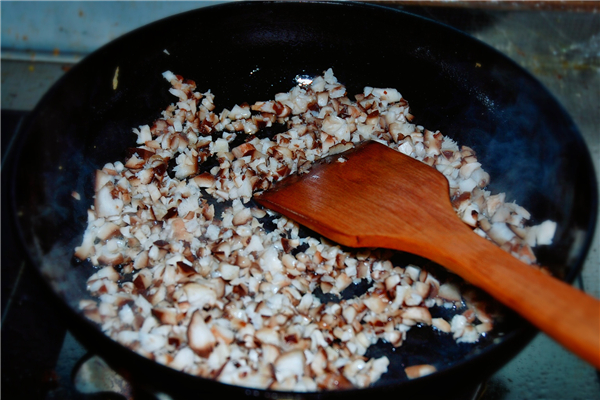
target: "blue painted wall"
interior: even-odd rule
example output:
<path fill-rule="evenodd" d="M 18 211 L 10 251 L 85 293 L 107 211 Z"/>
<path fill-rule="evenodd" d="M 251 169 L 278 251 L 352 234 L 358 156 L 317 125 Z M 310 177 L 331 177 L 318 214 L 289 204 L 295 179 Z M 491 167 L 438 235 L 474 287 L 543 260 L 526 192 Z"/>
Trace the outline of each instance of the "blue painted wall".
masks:
<path fill-rule="evenodd" d="M 0 5 L 1 25 L 1 45 L 3 58 L 11 58 L 20 55 L 30 58 L 34 53 L 38 55 L 74 55 L 83 56 L 123 34 L 146 24 L 175 14 L 202 7 L 223 3 L 225 1 L 1 1 Z"/>

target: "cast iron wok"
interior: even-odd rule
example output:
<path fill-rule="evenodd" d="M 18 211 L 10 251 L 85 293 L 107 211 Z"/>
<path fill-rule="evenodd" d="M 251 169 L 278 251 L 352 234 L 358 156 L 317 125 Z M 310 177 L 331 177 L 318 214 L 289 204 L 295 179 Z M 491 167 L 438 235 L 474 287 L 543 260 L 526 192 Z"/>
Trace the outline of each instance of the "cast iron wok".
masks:
<path fill-rule="evenodd" d="M 109 339 L 78 312 L 78 300 L 89 297 L 84 287 L 92 267 L 73 262 L 73 249 L 80 243 L 93 193 L 93 171 L 108 162 L 124 159 L 126 149 L 136 144 L 131 128 L 153 122 L 164 108 L 175 101 L 161 73 L 168 69 L 197 83 L 199 91 L 213 90 L 218 109 L 271 98 L 275 93 L 291 89 L 297 76 L 316 76 L 331 66 L 340 82 L 346 85 L 349 94 L 359 93 L 364 86 L 397 87 L 409 102 L 418 124 L 438 130 L 475 150 L 491 178 L 490 191 L 504 193 L 531 212 L 533 224 L 549 219 L 559 222 L 553 245 L 537 248 L 538 260 L 570 283 L 581 267 L 592 238 L 597 207 L 597 187 L 590 156 L 575 125 L 559 104 L 534 78 L 498 52 L 456 30 L 416 16 L 383 7 L 354 3 L 274 3 L 250 2 L 207 7 L 153 23 L 115 40 L 84 59 L 60 80 L 39 103 L 21 140 L 13 184 L 13 207 L 20 235 L 31 259 L 58 299 L 76 337 L 128 378 L 150 389 L 178 395 L 240 395 L 289 397 L 293 394 L 234 387 L 175 371 L 140 356 Z M 519 351 L 536 333 L 527 323 L 508 312 L 496 330 L 476 345 L 459 344 L 423 327 L 412 330 L 406 343 L 396 351 L 382 344 L 372 351 L 391 358 L 390 372 L 371 389 L 307 394 L 303 397 L 390 395 L 449 395 L 491 375 Z M 432 362 L 439 372 L 409 382 L 403 372 L 404 366 Z M 117 88 L 113 89 L 113 78 L 118 67 Z M 81 200 L 74 200 L 73 190 L 81 194 Z"/>

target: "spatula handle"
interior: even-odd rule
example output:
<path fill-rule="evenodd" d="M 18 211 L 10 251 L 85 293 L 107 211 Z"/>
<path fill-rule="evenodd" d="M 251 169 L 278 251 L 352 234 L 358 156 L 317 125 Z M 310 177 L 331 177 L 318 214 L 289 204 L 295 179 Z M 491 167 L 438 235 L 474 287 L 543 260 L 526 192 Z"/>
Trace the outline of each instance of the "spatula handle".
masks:
<path fill-rule="evenodd" d="M 437 254 L 428 257 L 452 270 L 472 284 L 484 290 L 499 301 L 515 311 L 559 343 L 600 370 L 600 301 L 564 282 L 550 276 L 536 268 L 525 264 L 487 240 L 476 235 L 465 225 L 442 241 L 438 241 Z"/>

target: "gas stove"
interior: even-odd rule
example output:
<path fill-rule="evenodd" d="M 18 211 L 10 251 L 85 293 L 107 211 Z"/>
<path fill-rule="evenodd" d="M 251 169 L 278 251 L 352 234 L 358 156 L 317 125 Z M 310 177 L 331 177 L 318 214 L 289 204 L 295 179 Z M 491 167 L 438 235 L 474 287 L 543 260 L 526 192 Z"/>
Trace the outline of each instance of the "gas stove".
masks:
<path fill-rule="evenodd" d="M 5 217 L 2 226 L 2 348 L 2 394 L 8 398 L 39 399 L 168 399 L 165 395 L 145 392 L 133 386 L 106 365 L 103 360 L 83 347 L 72 335 L 53 298 L 33 267 L 27 263 L 13 227 L 8 186 L 11 170 L 12 140 L 23 127 L 29 112 L 15 110 L 31 110 L 39 98 L 68 67 L 57 66 L 58 74 L 49 74 L 42 63 L 21 61 L 23 73 L 20 81 L 6 67 L 3 48 L 2 73 L 2 213 Z M 493 46 L 536 75 L 567 109 L 574 119 L 587 141 L 595 161 L 600 159 L 597 133 L 599 128 L 598 91 L 600 56 L 598 45 L 600 36 L 593 2 L 571 2 L 590 7 L 590 13 L 554 11 L 535 10 L 501 9 L 466 7 L 405 7 L 409 11 L 454 26 Z M 539 335 L 519 356 L 487 381 L 468 389 L 460 398 L 486 400 L 520 400 L 529 398 L 558 399 L 600 399 L 600 381 L 597 371 L 576 359 L 543 335 Z M 583 279 L 578 279 L 577 286 L 584 286 L 593 294 L 598 292 L 598 242 L 597 238 L 584 268 Z M 43 87 L 25 103 L 16 101 L 26 99 L 29 87 Z"/>

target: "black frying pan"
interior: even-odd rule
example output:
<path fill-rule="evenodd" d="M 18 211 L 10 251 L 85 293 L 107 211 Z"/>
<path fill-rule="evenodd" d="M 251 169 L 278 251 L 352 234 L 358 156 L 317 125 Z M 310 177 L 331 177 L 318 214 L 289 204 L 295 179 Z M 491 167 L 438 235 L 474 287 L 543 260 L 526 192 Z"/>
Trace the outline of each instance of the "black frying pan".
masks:
<path fill-rule="evenodd" d="M 21 141 L 12 189 L 13 207 L 22 240 L 31 259 L 58 298 L 78 339 L 132 380 L 149 388 L 173 394 L 286 397 L 292 394 L 233 387 L 174 371 L 144 358 L 112 341 L 76 311 L 79 300 L 88 296 L 84 287 L 91 268 L 71 262 L 73 249 L 80 243 L 93 193 L 92 184 L 93 171 L 109 161 L 123 160 L 126 148 L 134 145 L 133 127 L 152 122 L 174 98 L 168 92 L 169 84 L 160 76 L 166 69 L 196 81 L 201 92 L 210 89 L 216 94 L 217 109 L 272 98 L 274 94 L 292 88 L 296 75 L 316 75 L 331 67 L 350 93 L 359 93 L 364 86 L 396 87 L 410 103 L 418 124 L 438 130 L 477 151 L 479 159 L 493 178 L 489 190 L 500 192 L 532 212 L 534 224 L 549 218 L 558 222 L 554 245 L 537 248 L 538 259 L 558 276 L 571 282 L 581 267 L 592 238 L 597 208 L 597 187 L 590 156 L 574 123 L 552 96 L 529 74 L 493 49 L 453 29 L 416 16 L 383 7 L 354 3 L 250 3 L 226 4 L 181 14 L 143 27 L 108 44 L 79 63 L 54 86 L 36 107 Z M 397 352 L 382 344 L 371 351 L 391 357 L 390 371 L 371 389 L 304 395 L 308 397 L 396 395 L 448 397 L 491 375 L 519 351 L 536 333 L 528 324 L 509 312 L 493 333 L 475 345 L 457 344 L 424 328 L 411 329 L 408 340 Z M 402 368 L 416 363 L 434 363 L 439 372 L 408 382 Z M 118 88 L 111 86 L 118 66 Z M 83 196 L 79 202 L 70 195 L 74 190 Z"/>

